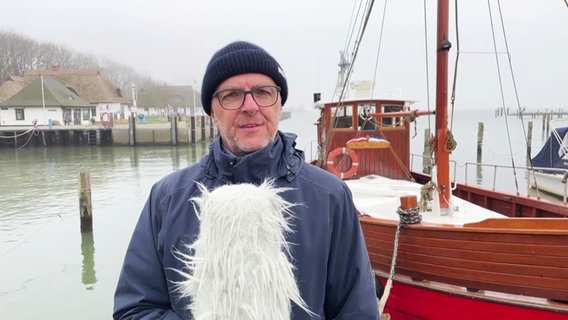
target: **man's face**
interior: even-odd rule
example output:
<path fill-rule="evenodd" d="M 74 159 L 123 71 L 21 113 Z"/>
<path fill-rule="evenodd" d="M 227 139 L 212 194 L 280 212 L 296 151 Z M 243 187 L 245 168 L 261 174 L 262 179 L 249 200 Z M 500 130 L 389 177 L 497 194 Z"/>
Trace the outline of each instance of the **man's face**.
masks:
<path fill-rule="evenodd" d="M 274 140 L 278 127 L 282 111 L 282 106 L 280 94 L 274 106 L 264 107 L 259 107 L 253 98 L 251 94 L 246 94 L 243 106 L 237 110 L 226 110 L 221 106 L 217 97 L 212 97 L 212 106 L 211 115 L 213 123 L 217 126 L 220 132 L 223 145 L 230 151 L 237 156 L 241 156 L 262 149 Z M 261 74 L 254 74 L 242 74 L 231 77 L 227 79 L 218 86 L 217 91 L 228 89 L 235 89 L 250 90 L 257 87 L 275 85 L 274 81 L 268 76 Z"/>

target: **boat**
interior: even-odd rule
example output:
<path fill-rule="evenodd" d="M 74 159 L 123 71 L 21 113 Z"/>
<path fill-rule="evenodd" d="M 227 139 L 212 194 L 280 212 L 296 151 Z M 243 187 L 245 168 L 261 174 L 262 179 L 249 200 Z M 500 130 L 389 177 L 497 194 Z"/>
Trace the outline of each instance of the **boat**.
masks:
<path fill-rule="evenodd" d="M 310 163 L 326 169 L 344 180 L 351 190 L 360 219 L 372 267 L 382 291 L 377 293 L 382 318 L 401 319 L 568 319 L 568 209 L 565 204 L 457 182 L 450 175 L 450 154 L 454 143 L 448 127 L 448 53 L 451 47 L 448 38 L 449 2 L 441 0 L 437 3 L 438 13 L 436 51 L 436 111 L 413 109 L 416 101 L 402 97 L 346 99 L 343 91 L 335 101 L 323 102 L 320 94 L 314 94 L 314 104 L 320 111 L 317 127 L 318 156 Z M 430 144 L 432 152 L 425 157 L 432 161 L 427 173 L 411 171 L 411 135 L 413 118 L 435 116 L 435 134 Z M 340 68 L 352 64 L 357 54 L 355 49 L 350 63 L 340 63 Z M 349 72 L 342 82 L 349 83 Z"/>
<path fill-rule="evenodd" d="M 532 169 L 529 173 L 529 181 L 531 188 L 539 191 L 543 191 L 562 198 L 565 203 L 568 195 L 568 121 L 564 120 L 550 122 L 552 129 L 550 135 L 544 145 L 536 156 L 531 159 Z"/>

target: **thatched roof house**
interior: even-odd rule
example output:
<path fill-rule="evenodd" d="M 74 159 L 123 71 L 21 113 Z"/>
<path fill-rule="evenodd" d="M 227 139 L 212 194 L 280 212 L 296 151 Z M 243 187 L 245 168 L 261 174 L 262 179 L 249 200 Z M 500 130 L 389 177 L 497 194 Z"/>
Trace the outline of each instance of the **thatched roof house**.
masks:
<path fill-rule="evenodd" d="M 124 118 L 132 104 L 131 100 L 124 97 L 120 89 L 100 74 L 99 70 L 91 69 L 60 69 L 55 67 L 51 70 L 29 70 L 25 72 L 23 76 L 9 76 L 0 86 L 0 103 L 7 100 L 37 79 L 41 76 L 55 79 L 65 87 L 86 101 L 96 106 L 95 115 L 105 112 L 112 113 L 117 118 Z"/>
<path fill-rule="evenodd" d="M 140 113 L 142 109 L 150 115 L 156 115 L 161 116 L 168 115 L 173 112 L 183 115 L 190 115 L 195 110 L 198 114 L 202 111 L 202 107 L 199 93 L 195 91 L 192 86 L 160 86 L 149 89 L 141 90 L 137 96 L 137 106 Z"/>
<path fill-rule="evenodd" d="M 42 125 L 61 124 L 75 124 L 82 125 L 91 123 L 97 114 L 95 105 L 84 100 L 75 93 L 53 78 L 41 76 L 37 78 L 6 100 L 0 103 L 0 126 Z"/>
<path fill-rule="evenodd" d="M 26 84 L 23 77 L 10 75 L 0 84 L 0 103 L 8 99 L 13 96 L 21 90 L 26 86 Z"/>
<path fill-rule="evenodd" d="M 127 105 L 131 105 L 131 100 L 123 97 L 121 90 L 101 75 L 100 71 L 93 69 L 60 69 L 56 68 L 51 70 L 29 70 L 24 73 L 23 77 L 25 82 L 29 83 L 41 75 L 51 77 L 55 79 L 74 92 L 86 101 L 96 104 L 111 103 L 118 103 Z"/>
<path fill-rule="evenodd" d="M 37 78 L 28 85 L 13 96 L 0 104 L 0 106 L 7 107 L 85 107 L 94 108 L 94 105 L 89 103 L 67 88 L 55 79 L 47 77 L 43 77 L 43 79 Z"/>

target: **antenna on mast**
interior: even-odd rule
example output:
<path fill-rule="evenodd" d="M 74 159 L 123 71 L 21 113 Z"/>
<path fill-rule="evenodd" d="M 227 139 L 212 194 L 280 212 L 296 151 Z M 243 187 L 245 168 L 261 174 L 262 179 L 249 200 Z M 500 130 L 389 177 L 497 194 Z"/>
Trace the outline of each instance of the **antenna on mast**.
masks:
<path fill-rule="evenodd" d="M 335 93 L 336 99 L 340 99 L 342 98 L 338 95 L 341 95 L 342 89 L 345 84 L 345 81 L 347 77 L 347 74 L 351 65 L 346 56 L 345 51 L 343 51 L 343 50 L 339 52 L 340 56 L 340 61 L 338 65 L 339 66 L 338 77 Z"/>

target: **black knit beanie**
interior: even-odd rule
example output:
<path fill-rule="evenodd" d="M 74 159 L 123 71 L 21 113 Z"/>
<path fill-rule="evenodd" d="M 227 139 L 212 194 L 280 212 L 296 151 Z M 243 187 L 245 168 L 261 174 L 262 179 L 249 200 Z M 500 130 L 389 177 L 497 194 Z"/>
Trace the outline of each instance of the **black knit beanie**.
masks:
<path fill-rule="evenodd" d="M 286 79 L 281 67 L 275 59 L 266 51 L 262 48 L 249 42 L 241 41 L 237 41 L 227 45 L 215 53 L 212 57 L 206 69 L 202 84 L 201 99 L 204 111 L 209 115 L 211 114 L 211 107 L 212 95 L 216 90 L 220 83 L 233 76 L 246 73 L 259 73 L 269 76 L 281 90 L 282 106 L 286 102 L 288 91 Z"/>

